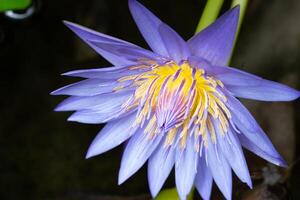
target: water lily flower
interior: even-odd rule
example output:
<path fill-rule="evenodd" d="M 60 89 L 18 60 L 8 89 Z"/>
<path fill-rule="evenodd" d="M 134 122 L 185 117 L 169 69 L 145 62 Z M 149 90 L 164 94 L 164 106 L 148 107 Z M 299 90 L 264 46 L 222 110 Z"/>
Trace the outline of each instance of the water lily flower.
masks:
<path fill-rule="evenodd" d="M 141 33 L 152 50 L 147 50 L 125 41 L 100 33 L 70 22 L 64 23 L 86 43 L 111 63 L 113 67 L 71 71 L 63 74 L 67 76 L 86 78 L 85 80 L 69 85 L 52 92 L 53 95 L 67 95 L 71 96 L 57 106 L 56 111 L 76 111 L 67 120 L 91 124 L 107 123 L 94 140 L 88 149 L 87 158 L 101 154 L 128 140 L 122 159 L 119 174 L 119 184 L 123 183 L 148 161 L 148 177 L 150 190 L 153 197 L 157 195 L 174 166 L 177 191 L 182 200 L 186 199 L 192 187 L 196 187 L 203 199 L 209 199 L 213 180 L 227 200 L 232 198 L 232 171 L 251 188 L 252 184 L 242 147 L 249 150 L 268 161 L 279 166 L 286 166 L 285 162 L 276 150 L 264 132 L 249 112 L 236 97 L 266 101 L 289 101 L 299 98 L 300 92 L 282 84 L 267 80 L 237 69 L 232 68 L 227 65 L 233 46 L 239 15 L 239 7 L 235 7 L 227 12 L 208 27 L 187 41 L 183 40 L 177 33 L 138 2 L 134 0 L 129 0 L 129 7 L 133 17 Z"/>

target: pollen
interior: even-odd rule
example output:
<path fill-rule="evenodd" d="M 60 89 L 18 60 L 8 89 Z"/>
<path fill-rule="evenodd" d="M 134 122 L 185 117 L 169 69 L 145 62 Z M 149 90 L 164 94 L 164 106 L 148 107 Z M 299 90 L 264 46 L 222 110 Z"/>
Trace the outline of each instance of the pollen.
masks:
<path fill-rule="evenodd" d="M 131 87 L 135 88 L 134 96 L 122 105 L 128 109 L 137 109 L 137 116 L 133 126 L 144 127 L 144 135 L 151 139 L 160 134 L 165 134 L 165 139 L 164 146 L 169 146 L 178 144 L 181 148 L 185 148 L 187 139 L 192 136 L 196 138 L 201 137 L 201 144 L 208 147 L 208 136 L 214 144 L 217 140 L 216 134 L 223 136 L 227 133 L 231 116 L 230 112 L 226 105 L 227 100 L 225 96 L 222 92 L 223 84 L 221 81 L 210 76 L 202 69 L 193 67 L 186 61 L 179 64 L 172 62 L 167 62 L 161 65 L 151 63 L 151 65 L 134 66 L 130 69 L 149 69 L 140 74 L 127 76 L 120 78 L 118 82 L 131 81 Z M 195 144 L 195 150 L 199 152 L 199 144 Z"/>

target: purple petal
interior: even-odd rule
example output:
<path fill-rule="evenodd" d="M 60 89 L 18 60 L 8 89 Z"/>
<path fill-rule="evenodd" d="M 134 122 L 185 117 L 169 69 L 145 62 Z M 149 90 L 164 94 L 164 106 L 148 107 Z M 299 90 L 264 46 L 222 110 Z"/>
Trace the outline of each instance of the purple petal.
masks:
<path fill-rule="evenodd" d="M 131 176 L 138 170 L 139 170 L 146 161 L 151 155 L 155 149 L 156 149 L 162 138 L 162 134 L 159 135 L 152 139 L 148 139 L 150 138 L 148 136 L 144 134 L 144 130 L 143 129 L 139 129 L 131 138 L 128 143 L 126 147 L 122 158 L 121 165 L 119 173 L 119 177 L 118 184 L 122 184 L 125 181 Z"/>
<path fill-rule="evenodd" d="M 186 60 L 190 53 L 189 47 L 188 47 L 186 42 L 172 29 L 168 26 L 164 24 L 161 24 L 159 27 L 159 32 L 167 50 L 170 57 L 177 62 L 179 62 L 182 60 Z"/>
<path fill-rule="evenodd" d="M 238 100 L 233 97 L 229 95 L 227 95 L 228 100 L 227 104 L 230 110 L 232 115 L 232 119 L 234 123 L 241 132 L 247 139 L 253 143 L 264 152 L 271 156 L 276 158 L 280 158 L 281 157 L 274 147 L 271 142 L 252 116 L 249 112 Z"/>
<path fill-rule="evenodd" d="M 207 74 L 211 75 L 222 82 L 229 91 L 235 96 L 243 98 L 259 100 L 266 101 L 288 101 L 296 99 L 300 97 L 300 92 L 296 90 L 282 84 L 271 81 L 269 81 L 249 73 L 236 69 L 230 67 L 210 65 L 208 62 L 201 58 L 194 56 L 189 56 L 189 62 L 194 66 L 205 70 Z"/>
<path fill-rule="evenodd" d="M 176 154 L 175 177 L 176 185 L 178 193 L 181 199 L 186 199 L 186 197 L 189 193 L 193 185 L 195 178 L 195 176 L 197 171 L 197 167 L 199 154 L 195 151 L 194 144 L 194 137 L 191 137 L 187 139 L 187 143 L 185 149 L 181 149 L 181 148 L 178 144 L 178 146 L 176 150 Z"/>
<path fill-rule="evenodd" d="M 108 109 L 110 110 L 92 110 L 94 109 L 88 110 L 81 110 L 77 111 L 71 115 L 68 119 L 68 121 L 78 122 L 82 123 L 91 124 L 96 124 L 105 123 L 109 121 L 124 117 L 130 113 L 134 112 L 135 110 L 130 111 L 126 112 L 120 105 L 110 105 L 112 106 Z"/>
<path fill-rule="evenodd" d="M 232 193 L 232 176 L 231 169 L 218 144 L 213 144 L 209 136 L 208 138 L 208 148 L 206 148 L 207 158 L 208 162 L 208 166 L 215 182 L 222 193 L 225 197 L 227 199 L 231 199 Z"/>
<path fill-rule="evenodd" d="M 168 52 L 165 46 L 158 30 L 160 25 L 162 24 L 161 20 L 158 18 L 146 8 L 138 2 L 135 0 L 129 0 L 129 8 L 134 19 L 140 31 L 150 47 L 155 52 L 161 55 L 165 56 L 169 56 Z"/>
<path fill-rule="evenodd" d="M 300 97 L 300 92 L 294 89 L 282 84 L 275 82 L 262 79 L 257 81 L 257 85 L 253 86 L 239 86 L 241 85 L 233 86 L 226 86 L 226 87 L 234 96 L 243 98 L 250 99 L 265 101 L 289 101 L 294 100 Z M 245 81 L 244 84 L 246 83 Z"/>
<path fill-rule="evenodd" d="M 226 158 L 229 164 L 233 170 L 240 179 L 242 181 L 248 184 L 249 187 L 252 188 L 252 183 L 247 165 L 241 146 L 234 132 L 230 130 L 229 129 L 225 136 L 221 136 L 221 134 L 217 128 L 217 142 L 219 143 L 221 150 L 223 154 Z"/>
<path fill-rule="evenodd" d="M 117 56 L 120 58 L 123 58 L 134 63 L 138 62 L 143 59 L 154 60 L 158 59 L 159 57 L 158 55 L 153 53 L 153 52 L 143 49 L 137 46 L 130 46 L 129 48 L 127 44 L 119 44 L 113 45 L 109 43 L 104 43 L 100 41 L 94 40 L 89 40 L 89 43 L 93 45 L 96 50 L 99 48 L 108 52 L 112 52 Z"/>
<path fill-rule="evenodd" d="M 114 81 L 104 81 L 100 79 L 88 79 L 82 81 L 65 86 L 59 89 L 52 92 L 51 95 L 64 95 L 83 96 L 91 96 L 108 93 L 112 92 L 114 88 L 121 85 L 125 85 L 125 82 L 121 83 Z"/>
<path fill-rule="evenodd" d="M 235 37 L 239 16 L 239 7 L 236 7 L 228 11 L 212 24 L 189 40 L 188 43 L 190 47 L 193 54 L 200 57 L 204 58 L 210 61 L 214 65 L 218 65 L 222 66 L 227 64 L 231 54 Z"/>
<path fill-rule="evenodd" d="M 195 56 L 190 56 L 188 59 L 191 65 L 195 67 L 200 69 L 204 69 L 207 74 L 216 78 L 222 81 L 226 86 L 229 85 L 253 86 L 257 85 L 257 80 L 262 79 L 258 77 L 240 70 L 225 66 L 219 66 L 213 65 L 206 60 L 202 58 Z"/>
<path fill-rule="evenodd" d="M 266 101 L 288 101 L 296 99 L 300 96 L 300 92 L 293 89 L 289 87 L 279 83 L 263 79 L 257 76 L 248 73 L 243 71 L 228 67 L 215 67 L 214 65 L 213 69 L 215 74 L 215 77 L 223 82 L 228 90 L 235 96 L 243 98 L 259 100 Z"/>
<path fill-rule="evenodd" d="M 149 159 L 148 164 L 148 180 L 151 193 L 152 197 L 154 198 L 158 193 L 162 187 L 165 181 L 169 175 L 171 171 L 175 161 L 175 151 L 173 147 L 164 147 L 164 145 L 161 145 L 153 154 Z"/>
<path fill-rule="evenodd" d="M 126 76 L 140 73 L 143 71 L 139 70 L 129 70 L 129 67 L 127 66 L 120 66 L 118 67 L 112 67 L 102 68 L 88 69 L 76 70 L 64 73 L 64 74 L 61 75 L 75 77 L 88 78 L 92 78 L 106 80 L 115 80 L 124 76 Z"/>
<path fill-rule="evenodd" d="M 131 127 L 135 119 L 136 114 L 134 112 L 133 114 L 115 121 L 110 122 L 101 130 L 93 141 L 89 148 L 87 153 L 86 158 L 89 158 L 98 155 L 107 151 L 119 145 L 129 138 L 135 131 L 137 129 Z"/>
<path fill-rule="evenodd" d="M 202 199 L 207 200 L 211 199 L 210 198 L 212 187 L 212 176 L 205 162 L 204 156 L 202 155 L 198 162 L 198 166 L 197 173 L 195 181 L 195 185 L 202 198 Z"/>
<path fill-rule="evenodd" d="M 203 58 L 201 58 L 197 56 L 189 56 L 188 59 L 189 64 L 193 67 L 195 68 L 202 69 L 208 74 L 210 75 L 214 75 L 214 68 L 211 67 L 213 67 L 209 61 Z"/>
<path fill-rule="evenodd" d="M 243 147 L 254 153 L 264 159 L 274 164 L 282 167 L 286 167 L 288 166 L 286 162 L 279 154 L 278 154 L 275 158 L 273 153 L 272 155 L 265 152 L 257 145 L 251 141 L 246 137 L 242 134 L 239 134 L 237 135 Z"/>
<path fill-rule="evenodd" d="M 135 45 L 125 41 L 106 35 L 92 30 L 82 26 L 78 25 L 77 24 L 65 21 L 65 25 L 67 26 L 83 40 L 88 44 L 97 52 L 114 65 L 118 66 L 123 65 L 128 65 L 136 63 L 137 62 L 132 59 L 127 59 L 130 58 L 126 55 L 120 56 L 121 52 L 116 52 L 115 50 L 119 48 L 117 47 L 122 47 L 122 49 L 137 51 L 138 50 L 145 53 L 145 55 L 150 55 L 149 51 L 143 49 Z M 98 44 L 104 44 L 109 45 L 113 48 L 102 48 L 91 43 L 91 41 L 97 41 Z M 139 59 L 138 55 L 135 59 Z"/>
<path fill-rule="evenodd" d="M 114 93 L 102 94 L 94 96 L 88 97 L 83 97 L 73 96 L 66 99 L 57 106 L 55 110 L 58 111 L 65 111 L 82 110 L 86 109 L 99 110 L 105 112 L 109 112 L 117 106 L 119 107 L 133 94 L 132 90 L 127 92 L 122 92 Z"/>

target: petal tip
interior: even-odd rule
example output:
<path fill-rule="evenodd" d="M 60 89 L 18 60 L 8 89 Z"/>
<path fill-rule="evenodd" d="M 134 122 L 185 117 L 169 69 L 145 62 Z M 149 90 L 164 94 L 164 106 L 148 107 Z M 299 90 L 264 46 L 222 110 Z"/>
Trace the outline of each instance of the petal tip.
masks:
<path fill-rule="evenodd" d="M 91 145 L 87 152 L 85 158 L 86 159 L 88 159 L 97 155 L 96 153 L 95 155 L 95 151 L 94 153 L 92 149 L 91 151 Z"/>
<path fill-rule="evenodd" d="M 78 114 L 74 113 L 66 119 L 68 120 L 66 121 L 77 122 L 79 120 L 77 115 Z"/>
<path fill-rule="evenodd" d="M 148 180 L 149 186 L 149 188 L 151 196 L 154 198 L 158 195 L 159 192 L 161 187 L 160 187 L 156 184 L 150 183 Z M 148 179 L 149 181 L 149 178 Z"/>
<path fill-rule="evenodd" d="M 73 23 L 67 20 L 62 20 L 62 22 L 65 26 L 66 25 Z"/>
<path fill-rule="evenodd" d="M 288 167 L 288 163 L 284 160 L 286 159 L 283 159 L 281 155 L 276 151 L 277 152 L 275 152 L 272 154 L 270 154 L 270 157 L 273 159 L 269 160 L 268 161 L 280 167 L 286 168 Z"/>
<path fill-rule="evenodd" d="M 135 0 L 128 0 L 128 5 L 129 9 L 132 13 L 136 11 L 135 10 L 137 6 L 141 6 L 139 2 Z"/>
<path fill-rule="evenodd" d="M 64 110 L 60 104 L 58 106 L 54 108 L 54 111 L 57 112 L 64 111 Z"/>
<path fill-rule="evenodd" d="M 71 27 L 80 26 L 72 22 L 65 20 L 63 20 L 62 23 L 69 28 L 71 29 L 73 28 Z"/>
<path fill-rule="evenodd" d="M 234 19 L 234 20 L 238 21 L 239 20 L 240 12 L 240 5 L 237 5 L 231 9 L 231 14 Z"/>
<path fill-rule="evenodd" d="M 128 0 L 128 5 L 131 6 L 134 4 L 135 4 L 139 3 L 135 0 Z"/>
<path fill-rule="evenodd" d="M 49 94 L 52 95 L 61 95 L 61 89 L 58 89 L 53 91 Z"/>
<path fill-rule="evenodd" d="M 67 71 L 69 72 L 65 72 L 60 75 L 62 76 L 71 76 L 72 72 L 73 71 Z"/>
<path fill-rule="evenodd" d="M 227 199 L 232 199 L 232 193 L 231 188 L 228 192 L 227 190 L 225 194 L 223 192 L 224 197 Z"/>
<path fill-rule="evenodd" d="M 280 162 L 274 164 L 276 164 L 277 165 L 284 168 L 288 168 L 288 164 L 283 158 L 279 158 L 278 161 Z"/>
<path fill-rule="evenodd" d="M 237 17 L 237 21 L 238 20 L 240 13 L 240 5 L 238 5 L 240 4 L 236 5 L 230 9 L 229 13 L 232 13 L 230 14 Z"/>
<path fill-rule="evenodd" d="M 94 156 L 86 154 L 85 159 L 88 159 Z"/>
<path fill-rule="evenodd" d="M 122 158 L 121 164 L 118 176 L 118 185 L 120 185 L 124 183 L 132 174 L 131 172 L 130 174 L 130 171 L 124 167 L 124 158 Z"/>
<path fill-rule="evenodd" d="M 246 182 L 249 188 L 252 189 L 253 189 L 253 184 L 251 179 Z"/>
<path fill-rule="evenodd" d="M 103 153 L 108 150 L 106 149 L 108 148 L 103 148 L 104 145 L 102 145 L 96 142 L 95 144 L 94 141 L 96 140 L 94 140 L 91 145 L 90 145 L 86 154 L 85 158 L 88 159 L 92 157 L 94 157 Z"/>
<path fill-rule="evenodd" d="M 150 193 L 153 199 L 158 195 L 159 191 L 160 190 L 154 189 L 151 187 L 150 188 Z"/>
<path fill-rule="evenodd" d="M 235 5 L 232 9 L 233 10 L 237 11 L 235 12 L 240 12 L 240 4 Z"/>
<path fill-rule="evenodd" d="M 120 170 L 118 178 L 118 185 L 120 185 L 124 183 L 127 179 L 127 177 L 125 177 L 125 176 L 122 172 L 121 174 L 121 170 Z"/>
<path fill-rule="evenodd" d="M 76 30 L 76 26 L 78 28 L 79 25 L 76 24 L 72 22 L 65 20 L 61 21 L 63 22 L 63 24 L 73 31 L 75 32 Z"/>

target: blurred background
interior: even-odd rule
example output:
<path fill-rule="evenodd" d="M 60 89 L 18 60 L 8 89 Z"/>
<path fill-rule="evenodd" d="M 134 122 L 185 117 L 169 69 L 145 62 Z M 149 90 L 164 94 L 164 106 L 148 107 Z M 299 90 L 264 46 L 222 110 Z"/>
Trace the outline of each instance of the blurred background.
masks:
<path fill-rule="evenodd" d="M 123 146 L 119 147 L 104 154 L 87 160 L 84 159 L 87 148 L 102 126 L 96 125 L 88 125 L 66 122 L 69 113 L 57 113 L 52 110 L 64 97 L 50 96 L 50 92 L 69 83 L 79 80 L 60 76 L 61 73 L 77 69 L 104 67 L 111 65 L 87 46 L 62 24 L 62 20 L 69 20 L 147 48 L 130 15 L 126 0 L 94 0 L 84 1 L 62 0 L 35 0 L 33 5 L 16 12 L 5 12 L 0 9 L 0 63 L 1 71 L 0 88 L 1 92 L 0 107 L 0 199 L 7 200 L 28 199 L 81 200 L 150 199 L 147 183 L 146 166 L 121 186 L 117 186 L 117 177 Z M 296 88 L 300 89 L 300 0 L 252 0 L 249 4 L 231 65 L 266 78 L 284 83 Z M 300 199 L 300 100 L 287 103 L 271 103 L 248 101 L 244 102 L 270 137 L 274 144 L 289 164 L 289 168 L 285 169 L 278 168 L 245 151 L 254 185 L 254 189 L 250 190 L 240 181 L 234 180 L 233 199 L 275 199 Z M 206 1 L 200 0 L 175 0 L 171 1 L 147 0 L 139 0 L 186 39 L 192 36 Z M 164 187 L 174 187 L 173 173 Z M 223 199 L 215 187 L 213 191 L 213 199 Z M 222 12 L 230 8 L 231 1 L 225 0 Z M 196 194 L 195 199 L 201 199 Z"/>

